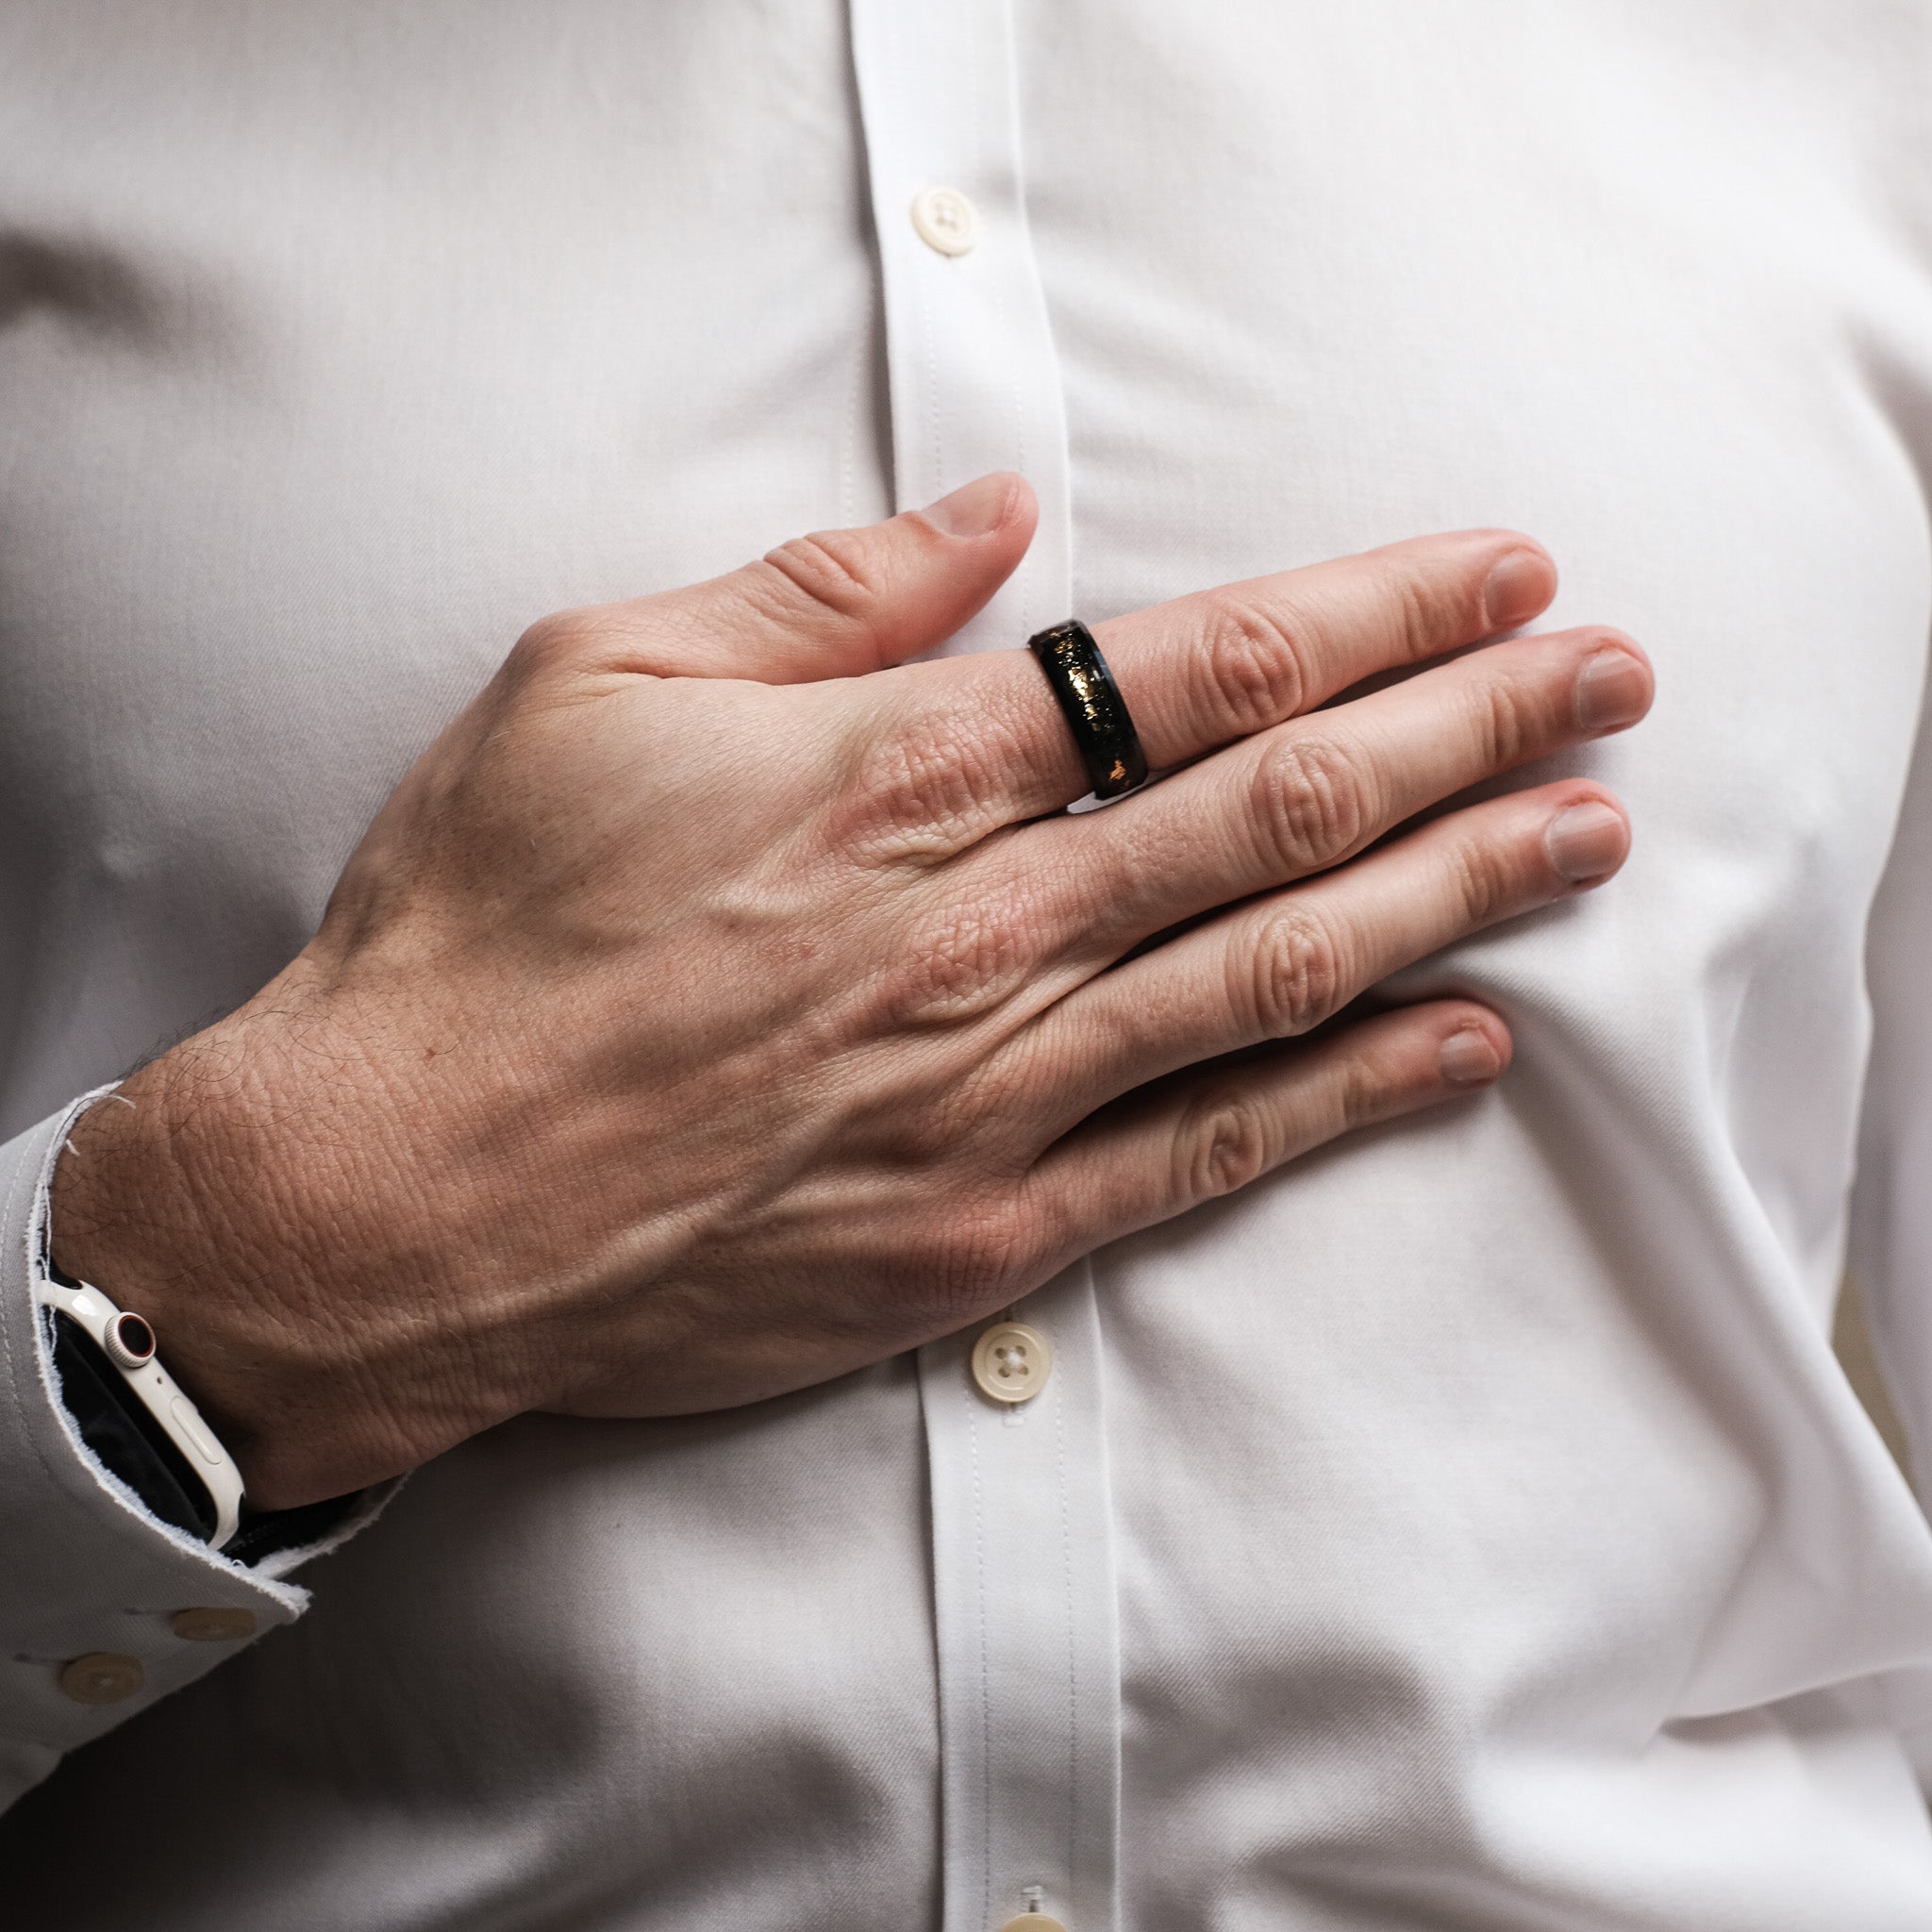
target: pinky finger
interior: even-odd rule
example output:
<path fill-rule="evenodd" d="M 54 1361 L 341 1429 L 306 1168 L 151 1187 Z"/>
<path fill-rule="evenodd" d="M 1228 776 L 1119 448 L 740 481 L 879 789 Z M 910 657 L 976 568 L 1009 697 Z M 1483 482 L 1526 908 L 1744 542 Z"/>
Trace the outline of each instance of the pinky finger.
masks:
<path fill-rule="evenodd" d="M 1163 1080 L 1110 1105 L 1051 1147 L 1036 1165 L 1028 1184 L 1048 1204 L 1051 1223 L 1068 1230 L 1070 1257 L 1241 1188 L 1345 1133 L 1478 1091 L 1501 1075 L 1510 1058 L 1509 1031 L 1495 1013 L 1467 1001 L 1439 1001 L 1380 1014 L 1306 1046 L 1199 1069 Z"/>

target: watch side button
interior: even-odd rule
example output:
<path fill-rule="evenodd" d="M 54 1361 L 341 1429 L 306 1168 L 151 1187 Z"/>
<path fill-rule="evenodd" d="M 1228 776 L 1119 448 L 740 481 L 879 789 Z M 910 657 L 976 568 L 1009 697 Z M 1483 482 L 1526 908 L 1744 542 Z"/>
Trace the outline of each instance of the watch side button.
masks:
<path fill-rule="evenodd" d="M 194 1407 L 186 1398 L 177 1395 L 172 1403 L 172 1413 L 175 1421 L 206 1461 L 218 1466 L 224 1459 L 224 1453 Z"/>

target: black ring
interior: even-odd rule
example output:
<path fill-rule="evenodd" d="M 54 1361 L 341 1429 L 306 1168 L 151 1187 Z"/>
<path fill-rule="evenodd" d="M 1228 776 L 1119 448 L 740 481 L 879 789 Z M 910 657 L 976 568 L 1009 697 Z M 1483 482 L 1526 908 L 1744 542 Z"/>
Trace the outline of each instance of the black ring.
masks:
<path fill-rule="evenodd" d="M 1075 619 L 1040 632 L 1030 639 L 1028 646 L 1044 671 L 1068 724 L 1096 797 L 1110 800 L 1138 789 L 1147 781 L 1148 768 L 1130 713 L 1099 647 L 1085 625 Z"/>

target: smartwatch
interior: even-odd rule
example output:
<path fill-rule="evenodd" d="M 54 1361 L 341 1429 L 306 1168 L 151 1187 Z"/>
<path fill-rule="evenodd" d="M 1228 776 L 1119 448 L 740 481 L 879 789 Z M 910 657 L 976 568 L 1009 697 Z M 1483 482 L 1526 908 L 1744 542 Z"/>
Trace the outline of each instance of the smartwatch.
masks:
<path fill-rule="evenodd" d="M 120 1309 L 97 1286 L 58 1278 L 48 1268 L 34 1282 L 34 1298 L 51 1327 L 55 1357 L 68 1408 L 81 1421 L 84 1439 L 108 1467 L 122 1474 L 127 1462 L 164 1464 L 176 1507 L 158 1512 L 219 1550 L 236 1537 L 244 1491 L 240 1471 L 199 1411 L 157 1358 L 157 1338 L 151 1325 L 140 1315 Z"/>

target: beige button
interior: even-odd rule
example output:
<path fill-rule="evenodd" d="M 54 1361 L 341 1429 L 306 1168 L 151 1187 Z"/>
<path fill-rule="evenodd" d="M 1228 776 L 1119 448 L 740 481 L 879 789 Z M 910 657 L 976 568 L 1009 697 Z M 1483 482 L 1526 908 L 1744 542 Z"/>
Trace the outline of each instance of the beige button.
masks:
<path fill-rule="evenodd" d="M 108 1653 L 92 1653 L 75 1658 L 62 1668 L 58 1680 L 61 1690 L 72 1700 L 90 1705 L 107 1705 L 125 1700 L 142 1690 L 145 1677 L 142 1664 L 133 1657 Z"/>
<path fill-rule="evenodd" d="M 935 186 L 923 189 L 914 198 L 911 208 L 912 223 L 921 239 L 939 253 L 951 257 L 963 256 L 975 246 L 980 235 L 980 221 L 976 208 L 967 196 L 954 188 Z"/>
<path fill-rule="evenodd" d="M 247 1608 L 209 1607 L 177 1610 L 170 1619 L 170 1626 L 175 1638 L 194 1641 L 234 1641 L 251 1637 L 257 1628 L 257 1616 Z"/>
<path fill-rule="evenodd" d="M 1010 1920 L 1000 1928 L 1000 1932 L 1066 1932 L 1060 1921 L 1042 1913 L 1030 1912 Z"/>
<path fill-rule="evenodd" d="M 1004 1404 L 1024 1403 L 1039 1393 L 1052 1374 L 1053 1352 L 1043 1334 L 1027 1324 L 1009 1321 L 993 1324 L 977 1339 L 972 1354 L 972 1372 L 978 1388 L 991 1398 Z"/>

